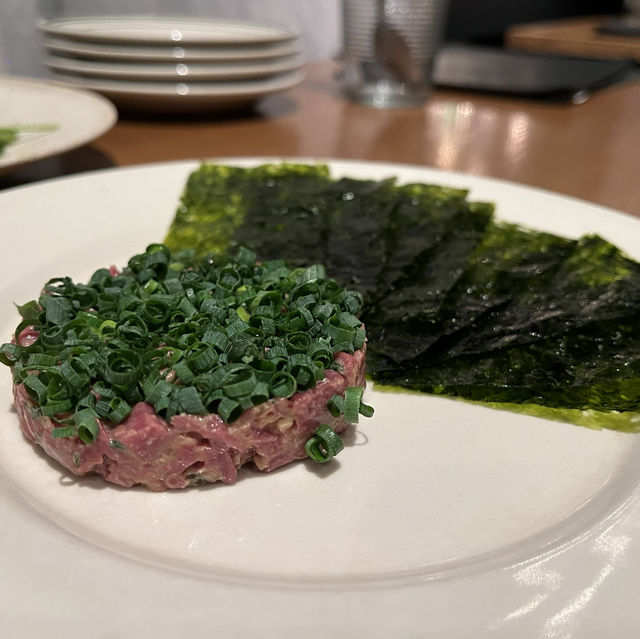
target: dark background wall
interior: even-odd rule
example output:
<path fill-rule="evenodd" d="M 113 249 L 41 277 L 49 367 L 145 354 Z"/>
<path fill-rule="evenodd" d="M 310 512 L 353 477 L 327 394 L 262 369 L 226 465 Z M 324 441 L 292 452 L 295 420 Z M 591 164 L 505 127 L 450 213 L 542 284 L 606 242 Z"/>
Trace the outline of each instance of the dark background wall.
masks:
<path fill-rule="evenodd" d="M 514 24 L 582 15 L 613 14 L 624 13 L 624 0 L 449 0 L 449 15 L 445 38 L 449 41 L 459 41 L 490 44 L 500 44 L 506 28 Z"/>

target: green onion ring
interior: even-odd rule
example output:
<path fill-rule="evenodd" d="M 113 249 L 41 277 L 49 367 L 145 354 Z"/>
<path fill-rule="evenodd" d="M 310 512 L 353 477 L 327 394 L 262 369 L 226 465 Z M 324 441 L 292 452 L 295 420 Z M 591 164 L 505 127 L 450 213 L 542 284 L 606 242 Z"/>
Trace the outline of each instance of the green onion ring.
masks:
<path fill-rule="evenodd" d="M 344 444 L 339 435 L 326 424 L 322 424 L 316 428 L 312 437 L 305 443 L 305 451 L 312 460 L 320 463 L 324 463 L 330 460 L 344 448 Z"/>

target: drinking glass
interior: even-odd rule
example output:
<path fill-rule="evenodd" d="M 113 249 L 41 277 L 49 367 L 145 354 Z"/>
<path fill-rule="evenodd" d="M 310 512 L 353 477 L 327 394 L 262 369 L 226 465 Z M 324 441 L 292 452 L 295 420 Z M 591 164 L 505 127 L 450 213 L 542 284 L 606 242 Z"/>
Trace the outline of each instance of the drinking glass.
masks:
<path fill-rule="evenodd" d="M 355 101 L 376 107 L 407 107 L 422 104 L 427 98 L 431 90 L 431 78 L 434 58 L 441 41 L 447 6 L 446 0 L 342 0 L 343 36 L 342 65 L 340 76 L 340 85 L 344 94 Z"/>

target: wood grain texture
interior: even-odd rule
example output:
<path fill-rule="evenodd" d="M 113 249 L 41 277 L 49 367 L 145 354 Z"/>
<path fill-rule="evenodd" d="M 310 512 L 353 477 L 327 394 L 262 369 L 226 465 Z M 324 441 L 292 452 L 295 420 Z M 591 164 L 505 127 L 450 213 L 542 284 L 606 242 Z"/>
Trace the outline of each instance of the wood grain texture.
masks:
<path fill-rule="evenodd" d="M 612 59 L 634 59 L 640 62 L 640 38 L 599 33 L 596 28 L 608 18 L 601 16 L 597 17 L 575 18 L 565 20 L 518 25 L 509 28 L 505 34 L 505 43 L 511 48 L 539 52 Z"/>

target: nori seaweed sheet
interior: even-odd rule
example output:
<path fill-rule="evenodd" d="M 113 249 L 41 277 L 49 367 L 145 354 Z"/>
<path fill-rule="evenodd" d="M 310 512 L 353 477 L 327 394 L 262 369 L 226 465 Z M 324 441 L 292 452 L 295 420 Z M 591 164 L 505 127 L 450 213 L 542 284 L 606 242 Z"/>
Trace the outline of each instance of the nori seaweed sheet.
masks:
<path fill-rule="evenodd" d="M 178 250 L 184 248 L 194 249 L 197 257 L 210 253 L 230 253 L 239 245 L 247 246 L 261 255 L 262 259 L 267 260 L 284 252 L 293 265 L 296 261 L 306 264 L 322 260 L 327 207 L 323 203 L 331 198 L 327 191 L 332 183 L 326 165 L 272 164 L 250 168 L 232 167 L 214 164 L 204 164 L 191 174 L 184 189 L 176 216 L 164 241 L 171 250 Z"/>
<path fill-rule="evenodd" d="M 298 266 L 323 262 L 325 255 L 324 246 L 328 219 L 333 208 L 333 182 L 329 179 L 327 166 L 318 165 L 309 166 L 305 165 L 284 164 L 262 166 L 247 170 L 242 188 L 246 206 L 243 223 L 234 229 L 233 246 L 244 246 L 254 251 L 262 260 L 287 259 L 291 265 Z"/>
<path fill-rule="evenodd" d="M 476 206 L 467 204 L 459 207 L 449 219 L 447 226 L 437 240 L 428 250 L 422 251 L 412 263 L 405 268 L 403 276 L 387 291 L 381 293 L 382 298 L 377 307 L 377 321 L 384 324 L 392 324 L 409 322 L 415 319 L 423 319 L 435 315 L 447 294 L 465 270 L 468 260 L 483 238 L 494 209 L 490 205 Z"/>
<path fill-rule="evenodd" d="M 577 242 L 550 234 L 523 229 L 513 224 L 492 222 L 476 250 L 471 256 L 464 272 L 443 300 L 438 313 L 419 322 L 407 323 L 403 326 L 391 327 L 396 342 L 402 335 L 397 329 L 403 328 L 405 342 L 395 349 L 391 347 L 385 349 L 387 367 L 399 363 L 409 363 L 421 357 L 428 351 L 428 357 L 432 359 L 445 349 L 447 344 L 474 330 L 475 324 L 490 312 L 503 308 L 516 296 L 530 287 L 533 281 L 541 282 L 554 273 L 574 248 Z M 372 358 L 372 364 L 381 370 L 385 361 Z"/>
<path fill-rule="evenodd" d="M 387 227 L 398 202 L 398 193 L 393 179 L 378 182 L 343 178 L 335 182 L 331 189 L 334 199 L 334 205 L 327 219 L 329 230 L 326 239 L 324 263 L 328 273 L 342 285 L 357 289 L 368 299 L 373 295 L 377 287 L 377 282 L 384 264 L 387 247 Z"/>
<path fill-rule="evenodd" d="M 407 270 L 421 255 L 432 249 L 441 239 L 462 207 L 466 207 L 468 191 L 426 184 L 409 184 L 396 186 L 397 201 L 393 211 L 389 217 L 386 232 L 386 251 L 383 264 L 376 284 L 377 299 L 383 299 L 394 286 L 396 282 L 404 277 Z"/>
<path fill-rule="evenodd" d="M 368 372 L 376 383 L 454 396 L 535 413 L 535 405 L 547 416 L 598 427 L 600 413 L 603 427 L 637 430 L 630 416 L 640 412 L 640 337 L 635 336 L 640 314 L 640 265 L 597 235 L 574 240 L 494 221 L 491 204 L 470 202 L 464 190 L 422 184 L 398 185 L 392 179 L 379 181 L 348 179 L 332 180 L 325 165 L 275 164 L 247 169 L 205 164 L 191 175 L 166 241 L 172 249 L 193 248 L 198 253 L 227 252 L 240 244 L 253 249 L 260 259 L 285 259 L 294 265 L 324 263 L 330 276 L 364 294 L 363 318 L 368 334 Z"/>
<path fill-rule="evenodd" d="M 438 337 L 424 330 L 437 315 L 450 290 L 454 287 L 466 269 L 468 261 L 482 240 L 492 217 L 493 209 L 491 205 L 473 204 L 458 202 L 448 218 L 447 223 L 429 248 L 419 253 L 412 263 L 406 268 L 404 274 L 388 291 L 381 293 L 375 306 L 366 308 L 363 317 L 371 341 L 375 343 L 374 351 L 369 353 L 370 370 L 375 372 L 389 358 L 399 362 L 410 359 L 430 345 Z"/>
<path fill-rule="evenodd" d="M 410 367 L 398 367 L 379 372 L 376 377 L 380 383 L 396 384 L 400 376 L 406 388 L 433 393 L 454 395 L 473 400 L 507 403 L 531 403 L 560 408 L 629 411 L 637 411 L 640 404 L 640 339 L 635 328 L 640 317 L 636 316 L 623 325 L 616 320 L 592 324 L 579 331 L 547 339 L 532 345 L 509 348 L 484 356 L 467 356 Z"/>
<path fill-rule="evenodd" d="M 220 165 L 204 164 L 191 173 L 185 186 L 177 212 L 164 242 L 171 250 L 175 251 L 187 248 L 194 250 L 196 255 L 203 256 L 209 253 L 225 253 L 229 251 L 235 230 L 244 220 L 246 205 L 242 186 L 247 176 L 247 169 Z"/>
<path fill-rule="evenodd" d="M 323 263 L 333 278 L 343 285 L 355 288 L 365 295 L 374 291 L 385 258 L 388 221 L 398 199 L 393 179 L 384 181 L 359 180 L 347 178 L 330 182 L 325 176 L 299 170 L 292 174 L 290 166 L 285 165 L 276 177 L 270 171 L 264 176 L 257 171 L 247 175 L 244 191 L 248 204 L 243 223 L 234 230 L 233 244 L 249 247 L 263 260 L 284 258 L 294 266 Z"/>
<path fill-rule="evenodd" d="M 627 258 L 614 246 L 598 236 L 585 236 L 575 243 L 574 249 L 551 275 L 535 277 L 508 305 L 488 313 L 467 332 L 448 347 L 445 357 L 457 357 L 462 355 L 485 354 L 507 347 L 532 344 L 550 337 L 573 331 L 586 324 L 613 319 L 623 320 L 628 316 L 636 313 L 640 307 L 640 265 Z"/>

